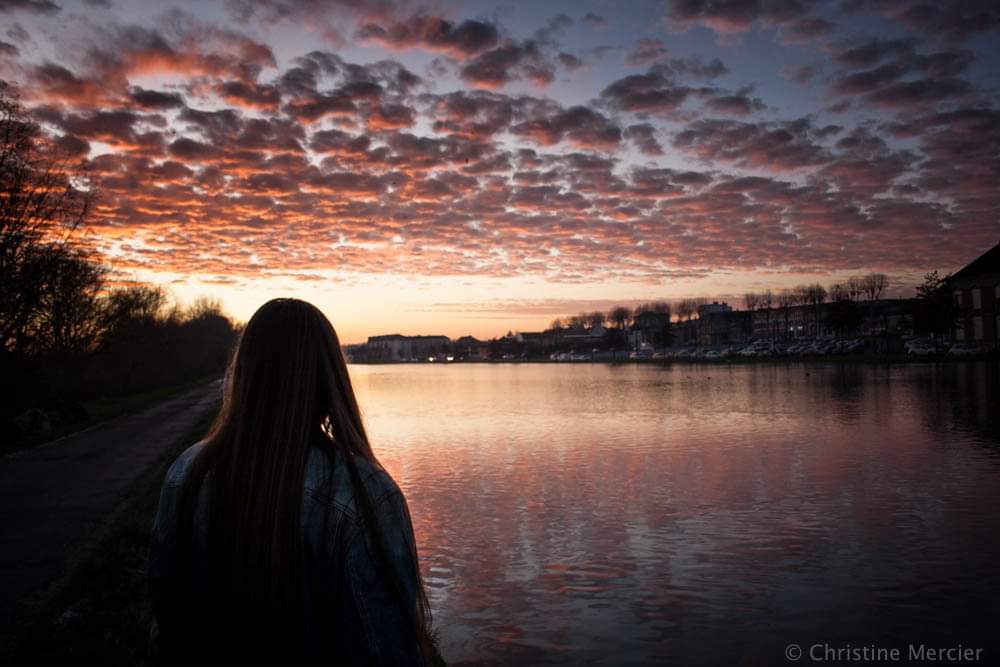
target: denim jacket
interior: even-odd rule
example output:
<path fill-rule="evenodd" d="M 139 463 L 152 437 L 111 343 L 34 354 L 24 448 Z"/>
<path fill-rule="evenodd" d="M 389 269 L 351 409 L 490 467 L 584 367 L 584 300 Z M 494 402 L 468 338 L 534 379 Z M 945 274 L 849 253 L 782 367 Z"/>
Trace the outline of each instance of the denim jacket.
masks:
<path fill-rule="evenodd" d="M 352 664 L 422 665 L 413 623 L 379 573 L 369 535 L 361 523 L 347 469 L 339 452 L 332 472 L 327 457 L 315 447 L 310 451 L 304 481 L 301 528 L 305 555 L 304 586 L 305 658 L 310 661 Z M 176 654 L 178 648 L 167 643 L 183 644 L 184 637 L 170 638 L 159 632 L 158 624 L 169 628 L 171 610 L 162 601 L 162 593 L 178 585 L 177 530 L 177 508 L 181 487 L 194 458 L 204 444 L 199 442 L 179 456 L 166 475 L 152 532 L 148 575 L 153 599 L 153 640 L 162 655 Z M 411 613 L 416 604 L 416 586 L 413 531 L 401 491 L 389 475 L 358 456 L 355 460 L 375 509 L 384 543 Z M 193 540 L 194 580 L 198 580 L 198 563 L 206 563 L 207 528 L 206 489 L 203 483 L 195 515 Z M 323 483 L 332 476 L 332 493 L 323 492 Z"/>

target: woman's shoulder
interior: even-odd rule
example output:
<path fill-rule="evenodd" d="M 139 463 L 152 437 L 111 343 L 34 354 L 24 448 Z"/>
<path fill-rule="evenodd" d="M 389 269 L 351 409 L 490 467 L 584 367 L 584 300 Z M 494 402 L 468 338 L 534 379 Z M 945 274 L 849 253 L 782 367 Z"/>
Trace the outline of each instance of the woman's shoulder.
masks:
<path fill-rule="evenodd" d="M 195 458 L 206 444 L 204 440 L 196 443 L 188 448 L 177 457 L 168 470 L 165 481 L 166 486 L 178 486 L 182 484 Z"/>
<path fill-rule="evenodd" d="M 338 451 L 333 456 L 333 467 L 331 468 L 330 456 L 317 447 L 313 447 L 310 452 L 306 478 L 306 487 L 312 496 L 318 500 L 331 496 L 320 492 L 325 483 L 332 483 L 332 501 L 340 508 L 353 511 L 354 505 L 354 489 L 343 453 Z M 353 463 L 357 470 L 369 497 L 375 502 L 387 497 L 400 493 L 399 487 L 389 474 L 380 466 L 360 456 L 351 454 Z"/>

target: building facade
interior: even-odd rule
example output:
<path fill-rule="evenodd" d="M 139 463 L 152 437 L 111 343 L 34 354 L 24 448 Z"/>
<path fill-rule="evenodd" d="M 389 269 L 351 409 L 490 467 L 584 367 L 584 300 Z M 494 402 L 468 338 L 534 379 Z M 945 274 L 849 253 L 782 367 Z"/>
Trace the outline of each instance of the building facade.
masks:
<path fill-rule="evenodd" d="M 948 281 L 958 313 L 953 333 L 955 341 L 972 343 L 984 351 L 996 349 L 1000 346 L 1000 265 L 1000 242 L 992 248 L 950 277 Z"/>

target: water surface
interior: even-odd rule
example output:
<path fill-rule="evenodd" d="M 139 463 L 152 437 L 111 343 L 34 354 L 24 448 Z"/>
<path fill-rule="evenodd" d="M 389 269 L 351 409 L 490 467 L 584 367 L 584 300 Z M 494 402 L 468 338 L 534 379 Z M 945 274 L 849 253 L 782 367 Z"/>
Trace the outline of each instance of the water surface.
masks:
<path fill-rule="evenodd" d="M 892 366 L 838 365 L 571 365 L 549 364 L 351 366 L 374 447 L 408 497 L 443 654 L 452 662 L 655 664 L 661 662 L 779 664 L 786 644 L 901 646 L 913 643 L 996 647 L 1000 586 L 1000 374 L 996 363 Z"/>

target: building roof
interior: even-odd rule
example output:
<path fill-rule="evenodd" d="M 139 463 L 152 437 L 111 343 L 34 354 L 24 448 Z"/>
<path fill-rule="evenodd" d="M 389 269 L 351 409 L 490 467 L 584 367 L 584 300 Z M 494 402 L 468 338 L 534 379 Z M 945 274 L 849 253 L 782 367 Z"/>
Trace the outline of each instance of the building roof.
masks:
<path fill-rule="evenodd" d="M 999 243 L 971 262 L 963 268 L 951 276 L 951 280 L 957 280 L 974 278 L 980 276 L 992 274 L 1000 274 L 1000 243 Z"/>

